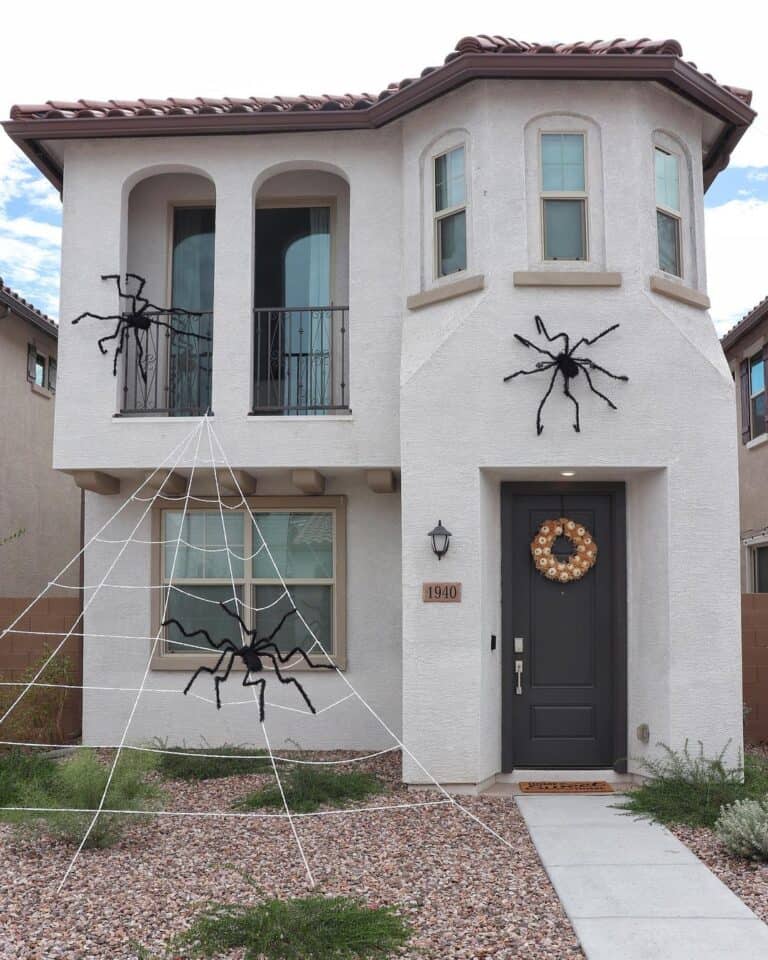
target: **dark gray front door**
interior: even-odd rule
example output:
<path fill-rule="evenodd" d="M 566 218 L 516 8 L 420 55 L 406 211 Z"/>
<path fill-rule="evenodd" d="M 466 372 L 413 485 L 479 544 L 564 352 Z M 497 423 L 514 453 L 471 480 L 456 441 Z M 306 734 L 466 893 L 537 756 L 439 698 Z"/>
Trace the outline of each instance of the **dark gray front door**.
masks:
<path fill-rule="evenodd" d="M 626 753 L 625 715 L 625 585 L 624 498 L 622 485 L 526 485 L 502 483 L 503 715 L 503 768 L 606 768 L 620 764 Z M 580 580 L 564 584 L 546 579 L 534 567 L 529 544 L 544 521 L 561 517 L 571 518 L 590 530 L 598 547 L 597 564 Z M 522 661 L 521 692 L 517 693 L 516 661 Z M 571 552 L 564 541 L 555 545 L 555 551 Z"/>

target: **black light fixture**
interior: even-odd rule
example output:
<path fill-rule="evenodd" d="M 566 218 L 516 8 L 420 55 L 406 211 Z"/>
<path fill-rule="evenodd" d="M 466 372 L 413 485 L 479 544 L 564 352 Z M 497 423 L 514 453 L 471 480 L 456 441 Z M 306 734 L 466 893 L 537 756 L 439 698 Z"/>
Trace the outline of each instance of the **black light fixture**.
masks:
<path fill-rule="evenodd" d="M 428 535 L 431 538 L 433 550 L 439 561 L 448 551 L 452 534 L 442 525 L 442 521 L 439 519 L 437 526 L 432 529 Z"/>

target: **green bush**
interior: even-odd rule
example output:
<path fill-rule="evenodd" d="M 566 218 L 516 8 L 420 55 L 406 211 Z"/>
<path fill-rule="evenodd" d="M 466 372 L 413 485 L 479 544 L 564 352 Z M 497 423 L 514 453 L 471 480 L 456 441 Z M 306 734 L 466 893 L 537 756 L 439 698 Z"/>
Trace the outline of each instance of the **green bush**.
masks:
<path fill-rule="evenodd" d="M 749 799 L 736 801 L 732 804 L 723 808 L 715 825 L 716 834 L 731 853 L 753 860 L 768 861 L 768 796 L 762 800 Z"/>
<path fill-rule="evenodd" d="M 302 764 L 294 767 L 282 781 L 288 807 L 293 812 L 312 812 L 324 805 L 341 806 L 350 801 L 362 800 L 371 795 L 380 793 L 383 787 L 378 778 L 372 774 L 358 771 L 342 772 Z M 237 808 L 250 810 L 268 807 L 283 807 L 283 802 L 279 787 L 275 784 L 241 798 L 235 804 Z"/>
<path fill-rule="evenodd" d="M 0 727 L 3 740 L 62 744 L 65 740 L 63 718 L 67 697 L 74 693 L 63 686 L 74 682 L 74 670 L 70 659 L 64 655 L 56 655 L 38 679 L 39 683 L 62 685 L 59 688 L 33 686 L 25 695 Z M 45 647 L 39 658 L 24 671 L 19 682 L 28 683 L 33 680 L 51 654 L 51 648 Z M 0 716 L 9 707 L 23 690 L 22 686 L 0 688 Z M 0 674 L 0 679 L 6 679 L 5 675 Z"/>
<path fill-rule="evenodd" d="M 210 905 L 193 923 L 189 930 L 174 939 L 166 956 L 178 957 L 180 949 L 185 957 L 219 957 L 237 948 L 245 948 L 243 960 L 359 960 L 389 957 L 409 939 L 410 931 L 404 921 L 390 907 L 370 908 L 357 901 L 343 897 L 309 896 L 290 900 L 273 899 L 254 906 L 236 905 Z M 148 958 L 147 951 L 140 951 L 138 956 Z"/>
<path fill-rule="evenodd" d="M 157 770 L 165 779 L 202 780 L 221 778 L 230 776 L 268 772 L 272 771 L 271 763 L 265 751 L 249 749 L 231 745 L 219 747 L 194 748 L 182 747 L 167 747 L 165 742 L 156 738 L 151 744 L 153 748 L 167 752 L 157 754 Z"/>
<path fill-rule="evenodd" d="M 56 771 L 55 761 L 42 757 L 39 752 L 33 753 L 26 753 L 17 748 L 0 754 L 0 807 L 18 805 L 25 789 L 30 783 L 47 784 L 53 779 Z"/>
<path fill-rule="evenodd" d="M 61 808 L 62 812 L 46 812 L 30 810 L 0 812 L 1 818 L 25 829 L 40 830 L 74 844 L 80 843 L 93 817 L 93 812 L 75 813 L 62 811 L 67 808 L 94 812 L 98 807 L 105 788 L 110 766 L 100 762 L 92 749 L 82 749 L 69 759 L 56 763 L 50 776 L 36 777 L 18 782 L 15 805 L 31 808 Z M 105 800 L 104 808 L 124 810 L 149 809 L 155 806 L 161 792 L 145 780 L 152 763 L 145 755 L 130 750 L 121 754 Z M 136 818 L 133 814 L 100 814 L 85 844 L 86 848 L 102 848 L 112 845 L 119 837 L 126 823 Z"/>
<path fill-rule="evenodd" d="M 747 754 L 743 766 L 729 767 L 724 760 L 726 748 L 714 757 L 706 757 L 701 743 L 697 754 L 691 754 L 686 741 L 684 750 L 677 752 L 660 743 L 665 753 L 659 760 L 646 761 L 643 766 L 652 778 L 631 792 L 619 808 L 652 818 L 662 823 L 713 827 L 720 813 L 721 807 L 742 799 L 758 798 L 768 794 L 768 762 L 760 757 Z"/>

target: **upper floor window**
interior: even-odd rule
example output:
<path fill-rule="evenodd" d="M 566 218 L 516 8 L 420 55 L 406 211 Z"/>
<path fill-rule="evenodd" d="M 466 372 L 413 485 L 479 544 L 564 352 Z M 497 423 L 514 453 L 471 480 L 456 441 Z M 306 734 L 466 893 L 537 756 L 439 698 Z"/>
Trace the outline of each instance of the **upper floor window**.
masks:
<path fill-rule="evenodd" d="M 544 260 L 587 260 L 587 200 L 585 162 L 585 137 L 583 133 L 542 133 L 540 138 L 542 223 Z"/>
<path fill-rule="evenodd" d="M 763 352 L 750 359 L 750 426 L 752 439 L 766 432 L 766 392 L 765 361 Z"/>
<path fill-rule="evenodd" d="M 38 387 L 46 389 L 54 394 L 56 387 L 56 380 L 57 364 L 55 359 L 40 353 L 34 344 L 29 344 L 27 359 L 27 379 Z"/>
<path fill-rule="evenodd" d="M 655 146 L 654 152 L 658 250 L 659 268 L 664 271 L 678 277 L 682 277 L 681 236 L 680 165 L 678 156 Z"/>
<path fill-rule="evenodd" d="M 436 271 L 439 278 L 467 269 L 467 250 L 465 148 L 462 144 L 434 158 L 434 204 Z"/>

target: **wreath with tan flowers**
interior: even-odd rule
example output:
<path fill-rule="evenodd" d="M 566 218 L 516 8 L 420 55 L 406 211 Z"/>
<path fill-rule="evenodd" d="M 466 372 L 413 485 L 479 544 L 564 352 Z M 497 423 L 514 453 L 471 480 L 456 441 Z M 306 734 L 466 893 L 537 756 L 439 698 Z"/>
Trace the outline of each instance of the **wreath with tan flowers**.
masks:
<path fill-rule="evenodd" d="M 551 520 L 545 520 L 531 543 L 531 553 L 537 570 L 548 579 L 552 579 L 564 583 L 583 578 L 596 562 L 598 550 L 591 533 L 584 525 L 565 517 Z M 559 560 L 552 552 L 554 541 L 561 536 L 565 536 L 576 548 L 567 560 Z"/>

